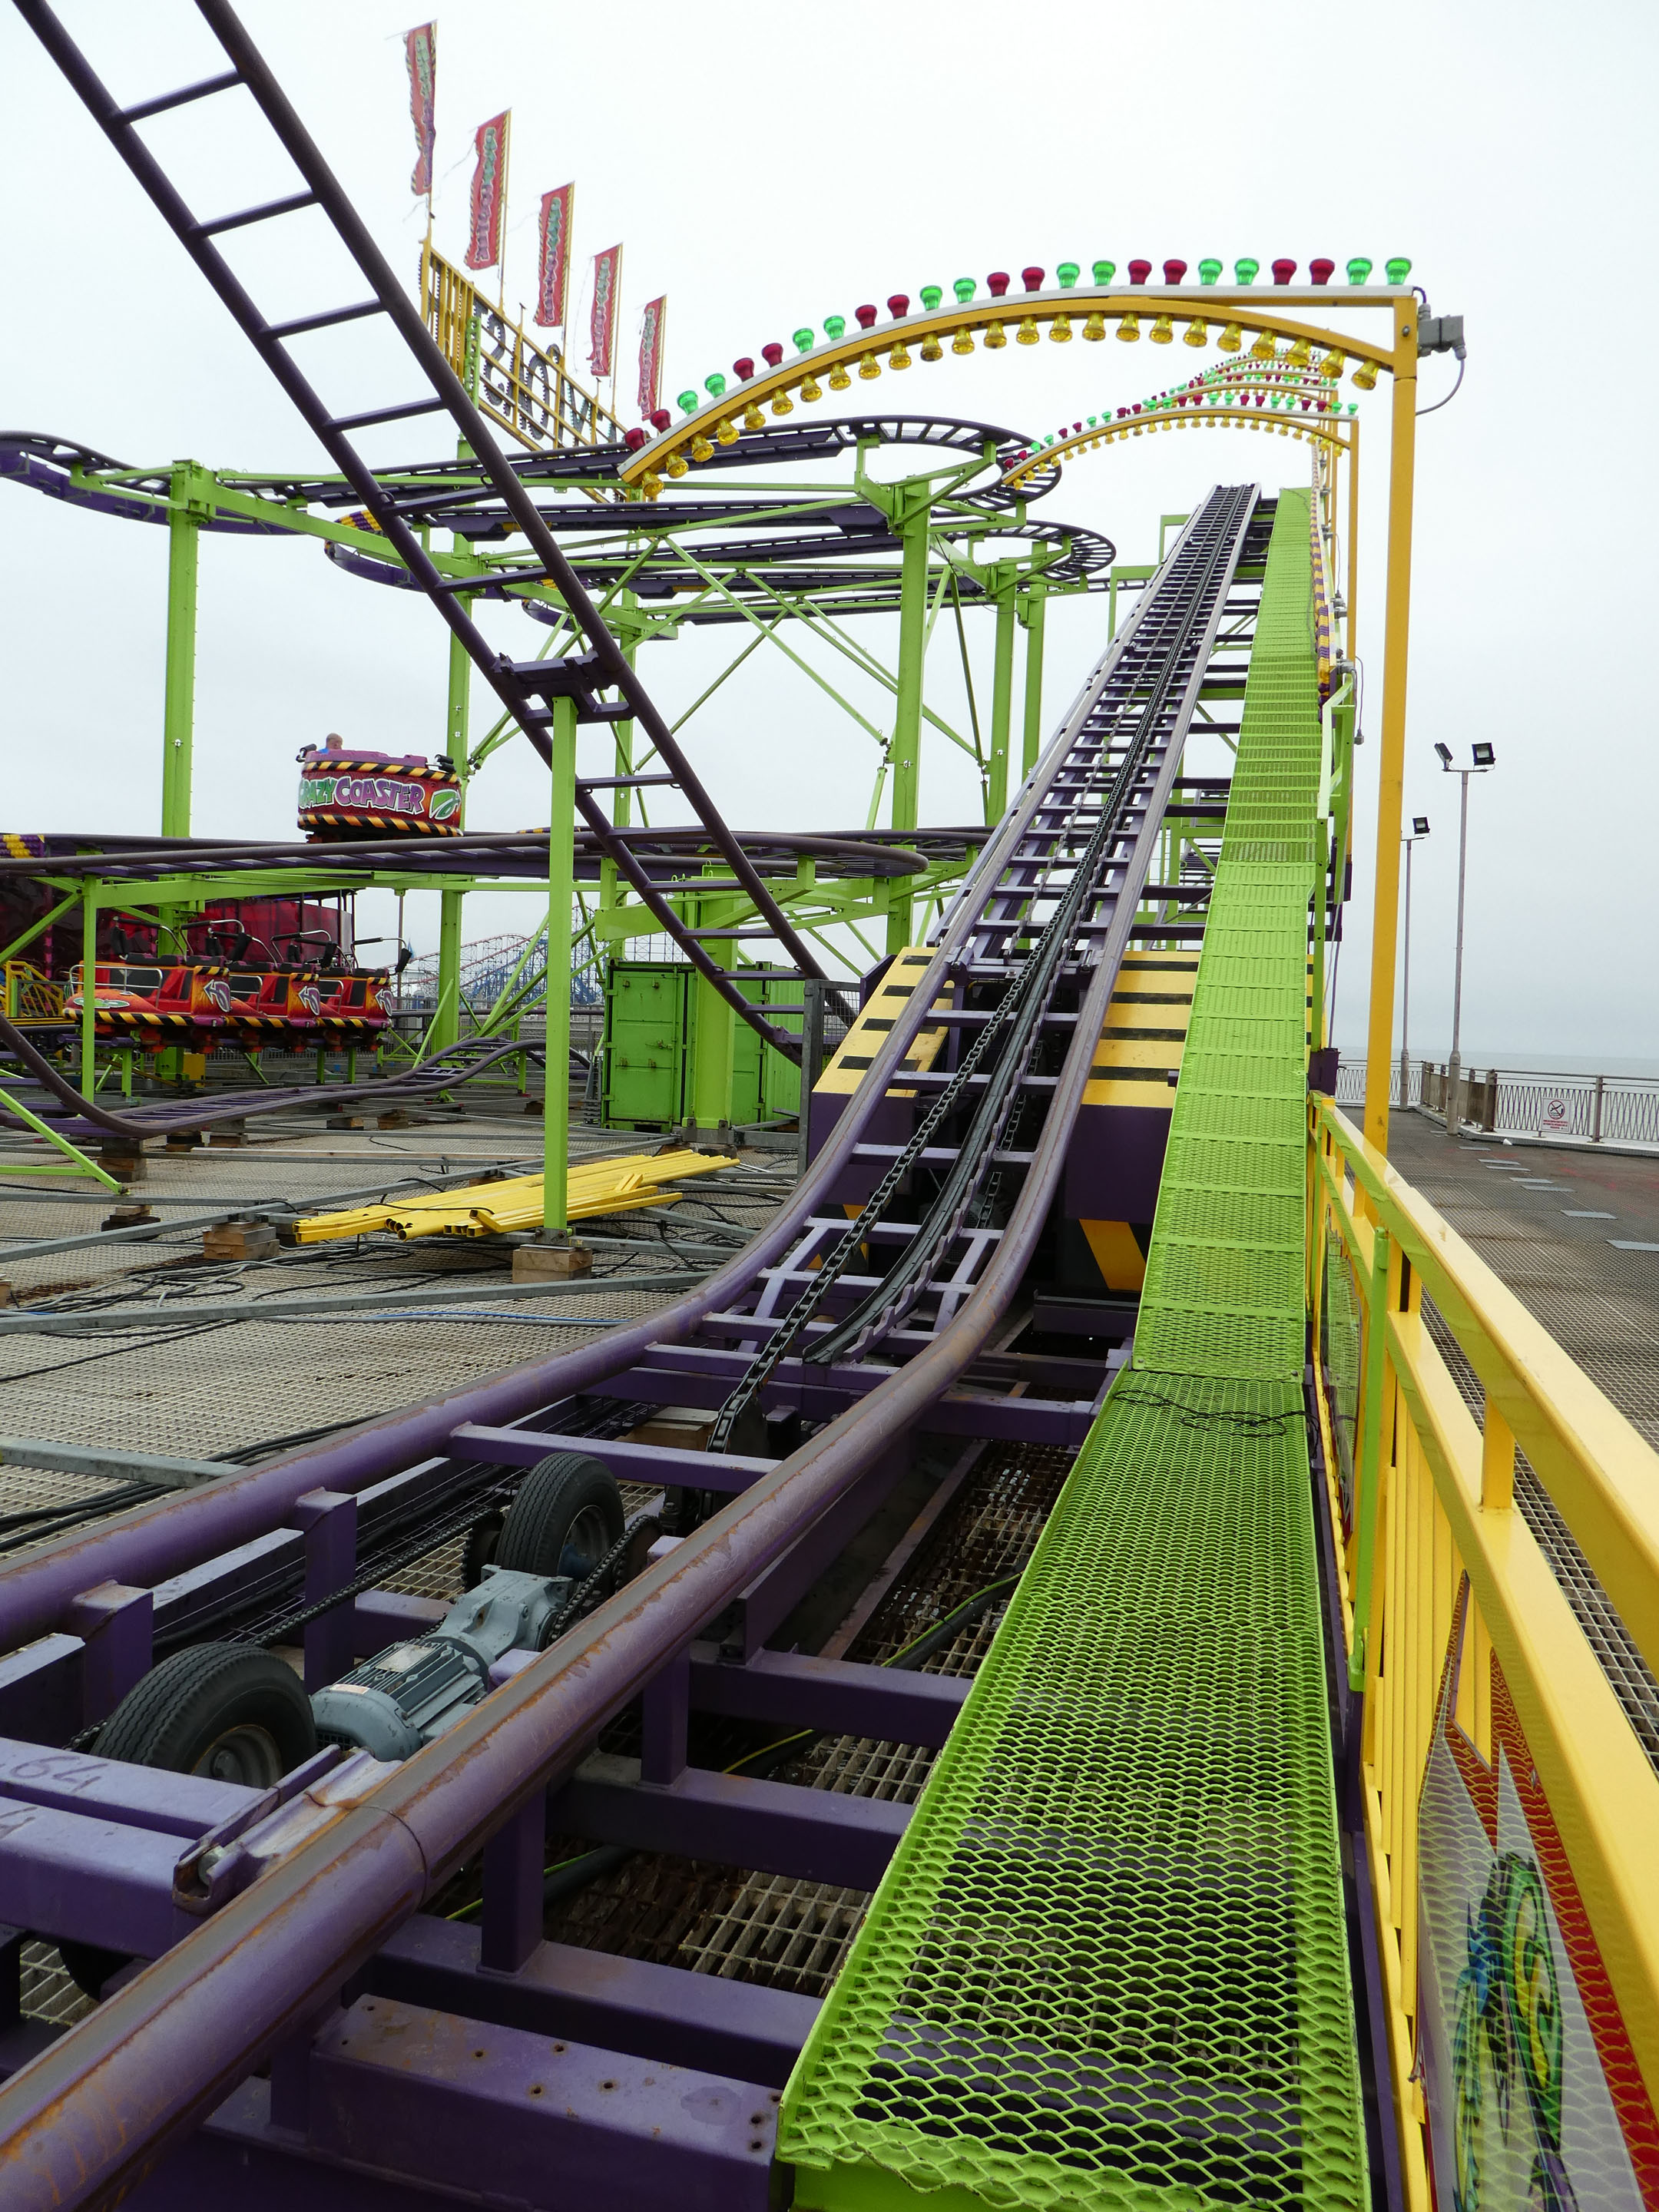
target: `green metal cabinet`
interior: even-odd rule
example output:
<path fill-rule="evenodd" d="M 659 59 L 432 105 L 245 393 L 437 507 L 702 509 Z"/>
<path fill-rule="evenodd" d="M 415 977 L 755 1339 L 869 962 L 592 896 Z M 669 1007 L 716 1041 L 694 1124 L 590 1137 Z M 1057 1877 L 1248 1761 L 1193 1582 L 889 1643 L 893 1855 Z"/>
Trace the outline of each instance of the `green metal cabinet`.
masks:
<path fill-rule="evenodd" d="M 608 1127 L 673 1128 L 687 1117 L 691 1093 L 690 1072 L 696 1045 L 697 998 L 693 971 L 687 963 L 611 961 L 605 974 L 604 1120 Z M 731 1120 L 735 1127 L 795 1114 L 799 1107 L 799 1073 L 793 1062 L 768 1047 L 745 1022 L 734 1024 Z M 757 970 L 742 976 L 741 987 L 751 1003 L 779 1004 L 781 1024 L 799 1032 L 800 987 L 797 978 Z"/>

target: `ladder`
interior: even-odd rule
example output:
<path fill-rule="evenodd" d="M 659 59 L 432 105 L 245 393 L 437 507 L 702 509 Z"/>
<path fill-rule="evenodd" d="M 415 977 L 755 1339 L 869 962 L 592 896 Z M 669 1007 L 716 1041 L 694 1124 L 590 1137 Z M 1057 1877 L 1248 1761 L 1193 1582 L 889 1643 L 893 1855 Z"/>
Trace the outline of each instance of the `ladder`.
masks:
<path fill-rule="evenodd" d="M 532 497 L 444 356 L 238 17 L 224 0 L 193 0 L 229 64 L 225 70 L 122 108 L 44 0 L 15 0 L 15 4 L 240 326 L 469 657 L 545 761 L 556 699 L 574 700 L 579 725 L 637 720 L 665 771 L 659 775 L 577 778 L 576 806 L 603 850 L 663 931 L 734 1010 L 781 1053 L 799 1060 L 802 1042 L 750 1002 L 703 939 L 731 934 L 690 927 L 669 903 L 675 892 L 707 890 L 706 878 L 652 874 L 632 852 L 627 830 L 606 815 L 601 794 L 647 783 L 671 783 L 683 795 L 771 937 L 782 945 L 799 977 L 823 980 L 822 969 L 720 815 L 660 712 L 555 540 Z M 384 487 L 352 440 L 356 434 L 390 423 L 446 413 L 529 546 L 534 562 L 514 578 L 554 586 L 586 641 L 586 649 L 545 660 L 515 660 L 489 643 L 464 602 L 479 580 L 444 577 L 430 559 L 406 511 L 420 504 Z M 138 129 L 145 121 L 212 100 L 242 88 L 296 171 L 300 188 L 252 206 L 200 217 L 187 204 Z M 219 248 L 220 239 L 313 209 L 319 211 L 368 287 L 367 297 L 270 322 Z M 343 414 L 333 412 L 295 356 L 295 341 L 347 325 L 384 316 L 398 331 L 419 374 L 416 397 Z"/>

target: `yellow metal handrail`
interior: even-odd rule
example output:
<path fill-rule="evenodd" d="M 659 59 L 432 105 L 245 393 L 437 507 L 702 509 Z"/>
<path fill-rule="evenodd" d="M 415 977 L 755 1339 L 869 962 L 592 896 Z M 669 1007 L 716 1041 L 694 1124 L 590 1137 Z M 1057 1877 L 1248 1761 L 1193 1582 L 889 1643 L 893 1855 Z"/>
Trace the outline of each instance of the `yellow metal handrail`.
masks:
<path fill-rule="evenodd" d="M 1352 1686 L 1364 1695 L 1358 1759 L 1408 2191 L 1414 2206 L 1427 2206 L 1419 1975 L 1419 1816 L 1444 1696 L 1473 1759 L 1493 1766 L 1496 1701 L 1507 1700 L 1576 1893 L 1648 2098 L 1659 2109 L 1659 1780 L 1528 1522 L 1514 1505 L 1515 1453 L 1519 1445 L 1650 1666 L 1659 1656 L 1659 1456 L 1438 1214 L 1325 1098 L 1310 1104 L 1308 1287 Z M 1485 1394 L 1480 1425 L 1468 1409 L 1421 1310 L 1425 1291 Z"/>
<path fill-rule="evenodd" d="M 63 1020 L 64 988 L 28 962 L 15 958 L 3 963 L 3 1001 L 6 1018 L 21 1025 Z"/>
<path fill-rule="evenodd" d="M 525 330 L 483 298 L 470 277 L 433 250 L 428 241 L 422 252 L 421 276 L 422 311 L 428 329 L 456 374 L 472 390 L 479 408 L 530 448 L 542 453 L 620 443 L 623 425 L 598 398 L 570 375 L 561 353 L 539 347 Z"/>

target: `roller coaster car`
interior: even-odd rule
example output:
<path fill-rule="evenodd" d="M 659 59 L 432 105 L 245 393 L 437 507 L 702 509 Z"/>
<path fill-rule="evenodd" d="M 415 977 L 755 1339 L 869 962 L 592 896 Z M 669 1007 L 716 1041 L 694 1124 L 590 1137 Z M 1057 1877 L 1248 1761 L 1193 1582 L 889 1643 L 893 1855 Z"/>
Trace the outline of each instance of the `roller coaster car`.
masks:
<path fill-rule="evenodd" d="M 94 968 L 96 1036 L 101 1038 L 137 1039 L 155 1047 L 182 1041 L 180 1036 L 215 1024 L 203 1022 L 198 1003 L 198 969 L 189 964 L 97 961 Z M 83 963 L 72 966 L 63 1007 L 65 1019 L 78 1023 L 83 1012 Z"/>
<path fill-rule="evenodd" d="M 96 1033 L 100 1038 L 141 1041 L 152 1047 L 228 1033 L 246 1042 L 270 1042 L 285 1036 L 325 1033 L 343 1036 L 379 1032 L 390 1020 L 381 996 L 386 971 L 353 969 L 326 973 L 318 966 L 261 967 L 215 963 L 165 964 L 100 961 L 95 964 Z M 64 1019 L 78 1023 L 82 1009 L 82 966 L 73 968 L 64 1006 Z"/>

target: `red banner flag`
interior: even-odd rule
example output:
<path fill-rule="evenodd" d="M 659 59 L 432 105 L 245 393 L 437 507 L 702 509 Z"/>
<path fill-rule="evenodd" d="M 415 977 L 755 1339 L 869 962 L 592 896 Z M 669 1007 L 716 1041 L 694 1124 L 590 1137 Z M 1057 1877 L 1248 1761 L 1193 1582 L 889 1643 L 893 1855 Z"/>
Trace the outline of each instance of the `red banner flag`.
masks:
<path fill-rule="evenodd" d="M 565 322 L 574 197 L 573 183 L 542 195 L 540 211 L 540 249 L 538 301 L 535 319 L 540 325 L 562 328 Z"/>
<path fill-rule="evenodd" d="M 619 244 L 595 257 L 594 285 L 590 327 L 590 370 L 600 378 L 613 373 L 616 319 L 622 247 Z"/>
<path fill-rule="evenodd" d="M 435 130 L 435 23 L 430 22 L 407 32 L 404 41 L 410 88 L 410 113 L 416 137 L 417 159 L 411 178 L 411 191 L 417 196 L 431 196 Z"/>
<path fill-rule="evenodd" d="M 506 184 L 509 110 L 480 125 L 475 136 L 476 167 L 471 187 L 469 241 L 465 257 L 468 269 L 480 270 L 494 266 L 500 258 L 501 222 Z"/>
<path fill-rule="evenodd" d="M 647 418 L 659 408 L 661 376 L 661 357 L 665 318 L 665 295 L 647 304 L 643 313 L 639 362 L 638 402 L 641 416 Z"/>

